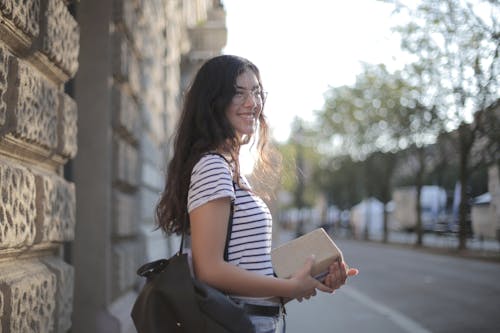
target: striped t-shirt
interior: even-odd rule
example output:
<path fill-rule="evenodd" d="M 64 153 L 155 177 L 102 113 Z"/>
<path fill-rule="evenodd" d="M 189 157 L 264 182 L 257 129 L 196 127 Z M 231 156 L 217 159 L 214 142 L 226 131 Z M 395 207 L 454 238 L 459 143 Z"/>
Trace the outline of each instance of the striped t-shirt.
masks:
<path fill-rule="evenodd" d="M 188 212 L 212 200 L 227 197 L 234 201 L 233 225 L 228 247 L 228 259 L 229 263 L 259 274 L 273 276 L 273 270 L 271 261 L 272 219 L 270 212 L 266 204 L 257 196 L 251 192 L 240 188 L 237 183 L 233 184 L 231 167 L 222 156 L 215 154 L 207 154 L 202 157 L 192 170 L 188 199 Z M 245 187 L 250 188 L 245 176 L 240 176 L 240 182 Z"/>

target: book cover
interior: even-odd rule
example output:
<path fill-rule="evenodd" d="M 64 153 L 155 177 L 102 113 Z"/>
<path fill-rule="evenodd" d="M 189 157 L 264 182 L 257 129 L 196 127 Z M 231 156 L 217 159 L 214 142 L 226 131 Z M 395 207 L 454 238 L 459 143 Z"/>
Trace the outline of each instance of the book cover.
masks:
<path fill-rule="evenodd" d="M 277 276 L 281 278 L 288 278 L 302 267 L 310 255 L 315 255 L 315 261 L 311 273 L 312 276 L 320 280 L 328 273 L 328 268 L 330 264 L 337 260 L 342 261 L 343 259 L 342 253 L 335 243 L 329 236 L 323 228 L 318 228 L 304 235 L 292 240 L 273 249 L 271 253 L 273 267 Z"/>

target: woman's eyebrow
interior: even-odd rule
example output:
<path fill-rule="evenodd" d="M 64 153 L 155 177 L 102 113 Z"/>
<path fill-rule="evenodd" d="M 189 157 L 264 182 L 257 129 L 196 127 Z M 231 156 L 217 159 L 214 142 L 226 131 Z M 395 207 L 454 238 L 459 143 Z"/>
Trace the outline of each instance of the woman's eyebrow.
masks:
<path fill-rule="evenodd" d="M 258 84 L 250 88 L 242 87 L 244 86 L 235 85 L 236 90 L 237 89 L 246 90 L 250 90 L 252 91 L 260 88 L 260 87 Z"/>

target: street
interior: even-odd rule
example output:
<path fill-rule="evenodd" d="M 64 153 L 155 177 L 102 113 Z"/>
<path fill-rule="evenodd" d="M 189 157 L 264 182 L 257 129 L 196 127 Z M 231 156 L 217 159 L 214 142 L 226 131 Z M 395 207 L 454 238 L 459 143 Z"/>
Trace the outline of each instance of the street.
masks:
<path fill-rule="evenodd" d="M 348 240 L 335 240 L 343 252 L 346 262 L 360 270 L 360 274 L 349 279 L 348 283 L 333 295 L 319 294 L 310 300 L 301 303 L 294 301 L 287 305 L 287 333 L 346 332 L 423 332 L 500 332 L 500 263 L 495 263 L 427 253 L 409 248 Z"/>

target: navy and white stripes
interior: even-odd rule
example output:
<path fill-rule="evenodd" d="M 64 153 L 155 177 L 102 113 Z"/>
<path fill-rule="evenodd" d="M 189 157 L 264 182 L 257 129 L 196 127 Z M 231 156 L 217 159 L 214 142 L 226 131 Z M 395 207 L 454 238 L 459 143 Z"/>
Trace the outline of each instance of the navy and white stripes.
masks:
<path fill-rule="evenodd" d="M 236 183 L 233 188 L 232 171 L 229 165 L 222 156 L 214 154 L 210 154 L 202 157 L 198 163 L 193 168 L 188 196 L 188 212 L 212 200 L 224 197 L 228 197 L 234 200 L 233 226 L 228 248 L 229 262 L 244 269 L 266 275 L 272 276 L 273 272 L 270 253 L 272 237 L 272 217 L 266 204 L 255 194 L 241 188 Z M 243 176 L 239 179 L 243 186 L 249 188 L 247 179 Z"/>

